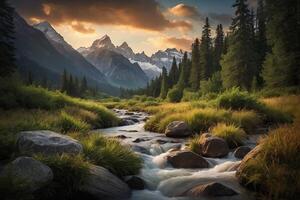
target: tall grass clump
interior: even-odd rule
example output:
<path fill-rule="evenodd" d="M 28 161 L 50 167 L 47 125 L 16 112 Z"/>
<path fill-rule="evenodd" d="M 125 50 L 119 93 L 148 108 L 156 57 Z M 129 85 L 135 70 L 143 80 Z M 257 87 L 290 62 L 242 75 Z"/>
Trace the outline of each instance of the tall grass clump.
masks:
<path fill-rule="evenodd" d="M 75 155 L 77 156 L 71 155 L 64 154 L 60 155 L 56 155 L 50 156 L 37 155 L 33 157 L 40 161 L 48 166 L 52 169 L 54 177 L 52 183 L 42 190 L 40 191 L 38 195 L 41 196 L 41 199 L 70 199 L 74 198 L 79 191 L 81 187 L 84 183 L 86 179 L 89 174 L 89 163 L 85 161 L 81 155 Z"/>
<path fill-rule="evenodd" d="M 62 111 L 59 119 L 57 123 L 57 125 L 60 129 L 61 132 L 65 133 L 69 132 L 73 132 L 86 131 L 90 129 L 90 125 L 85 122 L 70 115 L 63 111 Z"/>
<path fill-rule="evenodd" d="M 300 154 L 299 156 L 300 148 L 300 142 L 299 126 L 283 126 L 270 132 L 269 135 L 260 142 L 260 150 L 255 157 L 247 162 L 242 172 L 242 176 L 246 184 L 253 186 L 258 191 L 267 199 L 281 200 L 282 199 L 299 199 L 300 195 Z"/>
<path fill-rule="evenodd" d="M 102 166 L 110 171 L 114 174 L 121 177 L 122 176 L 138 174 L 138 173 L 142 166 L 142 160 L 127 146 L 123 146 L 118 140 L 102 137 L 104 136 L 94 134 L 82 140 L 83 148 L 83 152 L 85 156 L 91 163 Z"/>
<path fill-rule="evenodd" d="M 238 111 L 233 111 L 232 114 L 231 119 L 229 123 L 233 123 L 241 128 L 248 134 L 255 134 L 257 133 L 257 129 L 263 125 L 262 117 L 256 112 L 254 111 L 245 110 L 242 110 Z"/>
<path fill-rule="evenodd" d="M 204 138 L 205 140 L 205 136 L 202 134 L 198 135 L 196 135 L 189 139 L 188 142 L 188 146 L 191 151 L 198 154 L 201 154 L 201 143 L 202 145 Z"/>
<path fill-rule="evenodd" d="M 246 138 L 246 134 L 243 130 L 236 126 L 232 124 L 230 125 L 228 125 L 224 123 L 218 123 L 217 125 L 211 128 L 212 135 L 215 136 L 222 138 L 225 140 L 230 148 L 234 148 L 243 145 L 244 141 Z"/>

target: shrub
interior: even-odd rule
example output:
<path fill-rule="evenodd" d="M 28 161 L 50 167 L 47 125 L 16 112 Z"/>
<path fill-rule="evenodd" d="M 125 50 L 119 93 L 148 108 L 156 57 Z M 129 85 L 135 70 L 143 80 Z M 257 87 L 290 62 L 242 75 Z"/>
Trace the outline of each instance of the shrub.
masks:
<path fill-rule="evenodd" d="M 263 106 L 254 96 L 250 94 L 246 91 L 242 91 L 238 88 L 234 88 L 227 90 L 218 96 L 216 100 L 218 106 L 222 108 L 228 109 L 239 110 L 243 109 L 256 110 L 261 110 L 262 105 Z"/>
<path fill-rule="evenodd" d="M 246 138 L 246 135 L 244 131 L 238 127 L 234 125 L 227 125 L 224 123 L 218 123 L 216 126 L 212 127 L 211 131 L 213 135 L 224 139 L 228 144 L 230 148 L 235 148 L 235 147 L 243 145 L 243 140 L 247 139 Z"/>
<path fill-rule="evenodd" d="M 86 131 L 90 129 L 90 126 L 85 122 L 70 115 L 63 111 L 62 110 L 60 118 L 57 123 L 57 125 L 63 133 L 65 133 L 75 131 Z"/>
<path fill-rule="evenodd" d="M 198 100 L 201 96 L 199 93 L 195 92 L 189 91 L 185 89 L 183 92 L 183 96 L 181 100 L 182 101 L 194 101 Z"/>
<path fill-rule="evenodd" d="M 196 135 L 194 136 L 190 139 L 188 141 L 188 146 L 191 151 L 198 154 L 200 149 L 199 149 L 201 145 L 203 138 L 204 140 L 203 135 Z"/>
<path fill-rule="evenodd" d="M 170 90 L 169 91 L 167 95 L 167 98 L 169 102 L 180 102 L 181 99 L 183 95 L 183 93 L 182 89 L 178 88 L 179 87 L 175 87 Z"/>
<path fill-rule="evenodd" d="M 84 155 L 88 158 L 90 162 L 104 167 L 109 170 L 113 173 L 118 176 L 123 176 L 137 174 L 142 166 L 142 162 L 140 158 L 127 146 L 122 146 L 118 140 L 102 137 L 104 136 L 94 134 L 82 140 L 83 148 Z"/>

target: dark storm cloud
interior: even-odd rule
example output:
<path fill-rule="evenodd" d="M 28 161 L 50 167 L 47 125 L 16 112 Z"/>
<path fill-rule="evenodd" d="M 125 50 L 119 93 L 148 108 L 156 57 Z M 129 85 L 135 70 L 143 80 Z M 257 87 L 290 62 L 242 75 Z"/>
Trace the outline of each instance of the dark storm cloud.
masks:
<path fill-rule="evenodd" d="M 20 14 L 28 19 L 34 18 L 42 20 L 46 20 L 55 25 L 62 24 L 70 24 L 74 21 L 78 23 L 74 29 L 86 31 L 87 29 L 81 24 L 86 23 L 90 23 L 100 25 L 125 25 L 137 28 L 158 31 L 168 28 L 181 28 L 190 29 L 193 27 L 190 23 L 183 21 L 171 21 L 165 18 L 161 11 L 158 3 L 154 0 L 25 0 L 12 0 L 12 3 Z"/>

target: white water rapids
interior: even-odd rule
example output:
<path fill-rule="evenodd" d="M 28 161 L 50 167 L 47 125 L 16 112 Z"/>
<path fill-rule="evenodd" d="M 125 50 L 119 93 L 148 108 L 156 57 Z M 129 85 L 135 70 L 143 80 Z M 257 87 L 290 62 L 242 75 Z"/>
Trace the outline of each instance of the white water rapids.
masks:
<path fill-rule="evenodd" d="M 204 169 L 176 169 L 170 166 L 166 160 L 166 155 L 168 155 L 168 150 L 175 148 L 180 149 L 186 148 L 186 139 L 180 139 L 168 138 L 161 134 L 145 131 L 143 127 L 145 123 L 143 119 L 148 116 L 144 113 L 136 112 L 128 114 L 125 110 L 115 110 L 119 117 L 124 118 L 132 118 L 139 119 L 139 122 L 129 125 L 97 130 L 106 136 L 126 136 L 127 138 L 121 140 L 123 144 L 131 145 L 133 150 L 140 155 L 144 162 L 143 167 L 139 175 L 146 183 L 146 189 L 142 190 L 133 190 L 131 198 L 133 200 L 187 200 L 194 199 L 209 200 L 213 199 L 224 200 L 250 200 L 254 199 L 253 194 L 239 185 L 235 176 L 235 170 L 240 161 L 235 158 L 231 152 L 226 158 L 206 158 L 210 164 L 210 168 Z M 218 182 L 236 191 L 239 195 L 219 197 L 204 197 L 198 198 L 182 197 L 182 194 L 186 191 L 200 184 L 206 184 L 212 182 Z M 142 141 L 132 142 L 138 138 Z M 249 141 L 249 145 L 253 145 L 253 141 Z"/>

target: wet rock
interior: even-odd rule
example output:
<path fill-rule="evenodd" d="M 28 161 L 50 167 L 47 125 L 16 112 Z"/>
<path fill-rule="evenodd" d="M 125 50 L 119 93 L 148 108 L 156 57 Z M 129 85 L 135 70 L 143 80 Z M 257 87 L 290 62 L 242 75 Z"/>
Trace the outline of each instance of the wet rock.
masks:
<path fill-rule="evenodd" d="M 133 151 L 138 152 L 145 154 L 150 155 L 150 151 L 145 148 L 141 146 L 136 145 L 132 145 L 131 148 Z"/>
<path fill-rule="evenodd" d="M 136 130 L 120 130 L 118 131 L 125 132 L 139 132 Z"/>
<path fill-rule="evenodd" d="M 238 193 L 232 189 L 221 184 L 216 182 L 211 183 L 197 186 L 189 190 L 184 194 L 187 196 L 193 197 L 210 196 L 230 196 L 237 195 Z"/>
<path fill-rule="evenodd" d="M 209 167 L 209 163 L 201 156 L 190 151 L 174 151 L 176 152 L 171 152 L 167 157 L 168 162 L 175 168 L 207 168 Z"/>
<path fill-rule="evenodd" d="M 135 124 L 135 122 L 131 120 L 126 119 L 122 119 L 121 124 L 120 122 L 120 126 L 126 126 Z"/>
<path fill-rule="evenodd" d="M 151 138 L 137 138 L 131 142 L 138 143 L 151 140 Z"/>
<path fill-rule="evenodd" d="M 130 188 L 129 188 L 127 184 L 122 181 L 117 177 L 104 168 L 99 166 L 91 165 L 90 168 L 89 172 L 90 172 L 82 188 L 83 191 L 88 193 L 95 197 L 97 199 L 124 199 L 128 198 L 131 194 Z"/>
<path fill-rule="evenodd" d="M 247 170 L 246 171 L 249 161 L 250 161 L 254 159 L 261 153 L 262 149 L 261 145 L 258 145 L 253 149 L 244 157 L 239 166 L 236 172 L 236 176 L 238 179 L 239 183 L 243 185 L 251 188 L 252 186 L 251 184 L 247 184 L 249 183 L 248 177 Z"/>
<path fill-rule="evenodd" d="M 165 133 L 167 137 L 185 137 L 191 136 L 193 134 L 192 130 L 191 130 L 186 122 L 182 121 L 174 121 L 170 123 L 169 123 L 166 128 Z"/>
<path fill-rule="evenodd" d="M 124 135 L 116 135 L 118 136 L 115 136 L 112 138 L 123 139 L 130 138 Z"/>
<path fill-rule="evenodd" d="M 134 115 L 136 113 L 132 112 L 125 112 L 125 115 Z"/>
<path fill-rule="evenodd" d="M 239 159 L 243 159 L 247 153 L 248 154 L 251 150 L 251 148 L 247 146 L 241 146 L 237 148 L 234 152 L 234 156 Z"/>
<path fill-rule="evenodd" d="M 20 153 L 30 155 L 38 153 L 46 154 L 46 155 L 67 153 L 68 154 L 78 154 L 82 152 L 82 145 L 76 140 L 68 136 L 46 130 L 39 130 L 37 131 L 25 131 L 20 133 L 17 142 Z"/>
<path fill-rule="evenodd" d="M 131 117 L 127 117 L 122 119 L 126 121 L 131 121 L 136 123 L 139 122 L 139 119 Z"/>
<path fill-rule="evenodd" d="M 196 153 L 198 153 L 206 157 L 218 158 L 226 156 L 229 152 L 229 148 L 225 140 L 221 138 L 217 137 L 213 137 L 208 135 L 202 136 L 203 139 L 201 141 L 197 150 L 196 149 Z"/>
<path fill-rule="evenodd" d="M 138 190 L 142 190 L 146 187 L 145 186 L 144 180 L 137 176 L 132 176 L 125 178 L 125 181 L 131 189 Z"/>
<path fill-rule="evenodd" d="M 16 178 L 16 181 L 23 181 L 25 182 L 25 186 L 28 190 L 32 192 L 37 190 L 51 182 L 53 178 L 53 174 L 51 169 L 46 165 L 30 157 L 19 157 L 7 165 L 5 167 L 1 173 L 0 177 L 4 176 L 8 176 L 12 178 Z"/>

